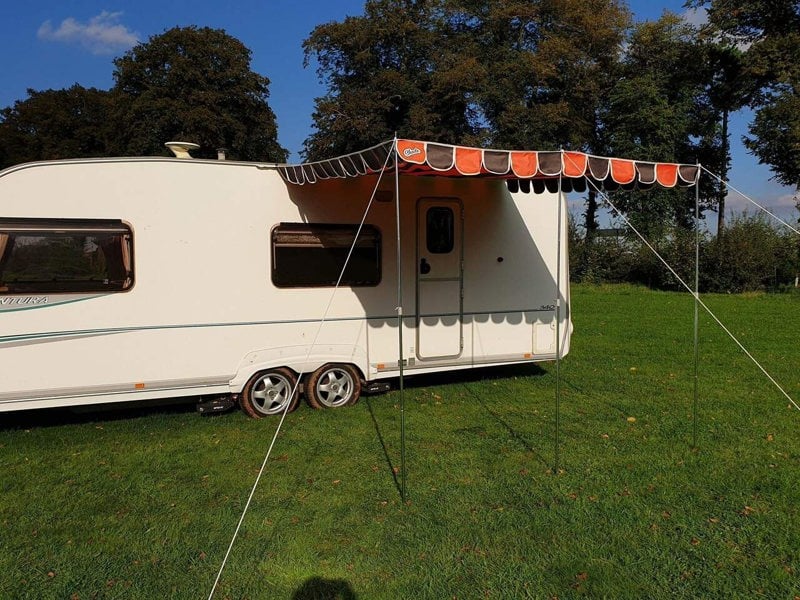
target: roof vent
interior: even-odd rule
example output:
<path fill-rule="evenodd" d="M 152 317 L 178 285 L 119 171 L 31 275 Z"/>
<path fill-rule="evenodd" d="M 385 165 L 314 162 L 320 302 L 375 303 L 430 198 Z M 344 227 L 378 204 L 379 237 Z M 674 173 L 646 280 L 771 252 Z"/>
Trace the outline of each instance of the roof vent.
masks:
<path fill-rule="evenodd" d="M 191 159 L 192 157 L 190 153 L 191 150 L 195 150 L 200 148 L 199 144 L 188 142 L 176 141 L 165 142 L 165 146 L 170 149 L 177 158 L 186 159 Z"/>

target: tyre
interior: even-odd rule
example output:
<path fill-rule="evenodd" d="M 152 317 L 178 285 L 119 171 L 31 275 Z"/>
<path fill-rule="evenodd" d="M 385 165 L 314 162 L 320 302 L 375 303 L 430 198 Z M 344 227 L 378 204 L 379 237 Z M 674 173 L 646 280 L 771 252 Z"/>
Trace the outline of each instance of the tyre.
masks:
<path fill-rule="evenodd" d="M 326 364 L 309 375 L 305 385 L 305 394 L 308 404 L 315 409 L 330 408 L 336 408 L 353 405 L 358 401 L 361 391 L 361 381 L 358 371 L 350 365 L 344 364 Z"/>
<path fill-rule="evenodd" d="M 297 408 L 299 401 L 297 378 L 289 368 L 277 368 L 256 373 L 245 386 L 240 398 L 240 406 L 245 413 L 254 418 L 283 414 L 284 410 L 291 412 Z"/>

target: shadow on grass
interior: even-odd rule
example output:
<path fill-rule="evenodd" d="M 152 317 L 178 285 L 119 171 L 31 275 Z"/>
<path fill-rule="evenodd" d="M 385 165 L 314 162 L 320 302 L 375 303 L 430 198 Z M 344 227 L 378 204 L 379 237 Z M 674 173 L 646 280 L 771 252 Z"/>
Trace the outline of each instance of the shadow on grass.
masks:
<path fill-rule="evenodd" d="M 490 408 L 479 395 L 474 392 L 468 385 L 464 384 L 464 388 L 471 397 L 475 399 L 484 410 L 488 414 L 502 427 L 506 430 L 510 437 L 518 443 L 539 462 L 546 467 L 550 466 L 545 458 L 541 454 L 528 440 L 515 429 L 499 414 Z"/>
<path fill-rule="evenodd" d="M 472 369 L 465 371 L 455 371 L 416 376 L 405 383 L 406 388 L 426 387 L 428 386 L 461 383 L 470 396 L 502 427 L 507 431 L 510 436 L 539 461 L 546 465 L 546 461 L 530 442 L 515 429 L 497 412 L 489 407 L 479 394 L 469 387 L 469 383 L 488 381 L 518 377 L 540 377 L 546 375 L 547 371 L 537 364 L 530 363 L 510 365 Z"/>
<path fill-rule="evenodd" d="M 161 413 L 170 415 L 194 412 L 197 401 L 196 397 L 165 399 L 160 400 L 124 403 L 90 405 L 67 408 L 53 408 L 22 410 L 13 412 L 0 413 L 0 431 L 16 429 L 45 428 L 73 424 L 81 424 L 95 422 L 109 422 L 129 419 Z"/>
<path fill-rule="evenodd" d="M 561 374 L 561 381 L 562 385 L 592 401 L 615 411 L 621 416 L 626 416 L 630 413 L 621 403 L 610 400 L 608 394 L 602 394 L 596 391 L 585 388 L 577 385 L 567 377 Z"/>
<path fill-rule="evenodd" d="M 537 364 L 533 363 L 516 364 L 491 367 L 481 367 L 459 370 L 415 375 L 407 374 L 404 380 L 404 387 L 413 389 L 423 387 L 461 383 L 466 383 L 504 379 L 515 377 L 537 377 L 546 375 L 547 371 Z"/>
<path fill-rule="evenodd" d="M 292 600 L 356 600 L 357 596 L 354 592 L 350 584 L 346 580 L 334 579 L 327 579 L 319 577 L 313 577 L 308 579 L 296 590 L 292 596 Z"/>
<path fill-rule="evenodd" d="M 370 416 L 372 421 L 387 464 L 397 490 L 402 497 L 402 489 L 397 476 L 397 470 L 393 464 L 390 456 L 378 422 L 373 409 L 372 400 L 368 397 L 365 398 Z"/>
<path fill-rule="evenodd" d="M 538 461 L 546 466 L 547 462 L 532 445 L 497 413 L 488 407 L 486 403 L 468 387 L 468 383 L 518 377 L 535 377 L 546 375 L 546 371 L 536 364 L 527 363 L 521 364 L 424 374 L 408 376 L 404 378 L 404 389 L 411 389 L 460 383 L 491 417 L 495 419 L 509 434 L 516 441 Z M 371 419 L 387 465 L 391 474 L 398 493 L 402 496 L 402 488 L 397 475 L 401 467 L 395 465 L 392 460 L 373 407 L 371 398 L 367 395 L 365 399 Z M 398 380 L 394 380 L 396 386 Z"/>

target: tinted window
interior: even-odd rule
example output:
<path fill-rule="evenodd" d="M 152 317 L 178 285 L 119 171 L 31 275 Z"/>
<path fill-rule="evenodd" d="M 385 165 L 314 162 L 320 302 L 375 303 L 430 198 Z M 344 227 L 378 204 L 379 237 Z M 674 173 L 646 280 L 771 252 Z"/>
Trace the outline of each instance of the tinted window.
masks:
<path fill-rule="evenodd" d="M 133 283 L 132 254 L 132 238 L 130 230 L 119 221 L 87 221 L 30 219 L 16 220 L 0 219 L 0 294 L 35 293 L 58 293 L 122 291 L 130 288 Z"/>
<path fill-rule="evenodd" d="M 272 230 L 272 282 L 279 287 L 307 287 L 336 286 L 358 230 L 358 225 L 304 224 L 282 223 Z M 379 231 L 373 226 L 365 225 L 361 230 L 341 280 L 341 286 L 373 286 L 379 284 L 381 277 L 381 240 Z"/>
<path fill-rule="evenodd" d="M 445 254 L 451 252 L 454 247 L 454 214 L 451 208 L 447 207 L 430 207 L 426 214 L 426 241 L 428 252 L 435 254 Z"/>

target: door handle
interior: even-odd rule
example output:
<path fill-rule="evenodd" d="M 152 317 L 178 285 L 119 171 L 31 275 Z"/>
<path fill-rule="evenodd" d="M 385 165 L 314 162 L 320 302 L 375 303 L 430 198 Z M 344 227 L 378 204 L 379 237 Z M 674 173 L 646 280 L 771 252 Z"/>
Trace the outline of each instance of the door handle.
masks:
<path fill-rule="evenodd" d="M 427 262 L 426 258 L 422 257 L 420 263 L 420 274 L 425 275 L 429 273 L 431 269 L 431 265 Z"/>

